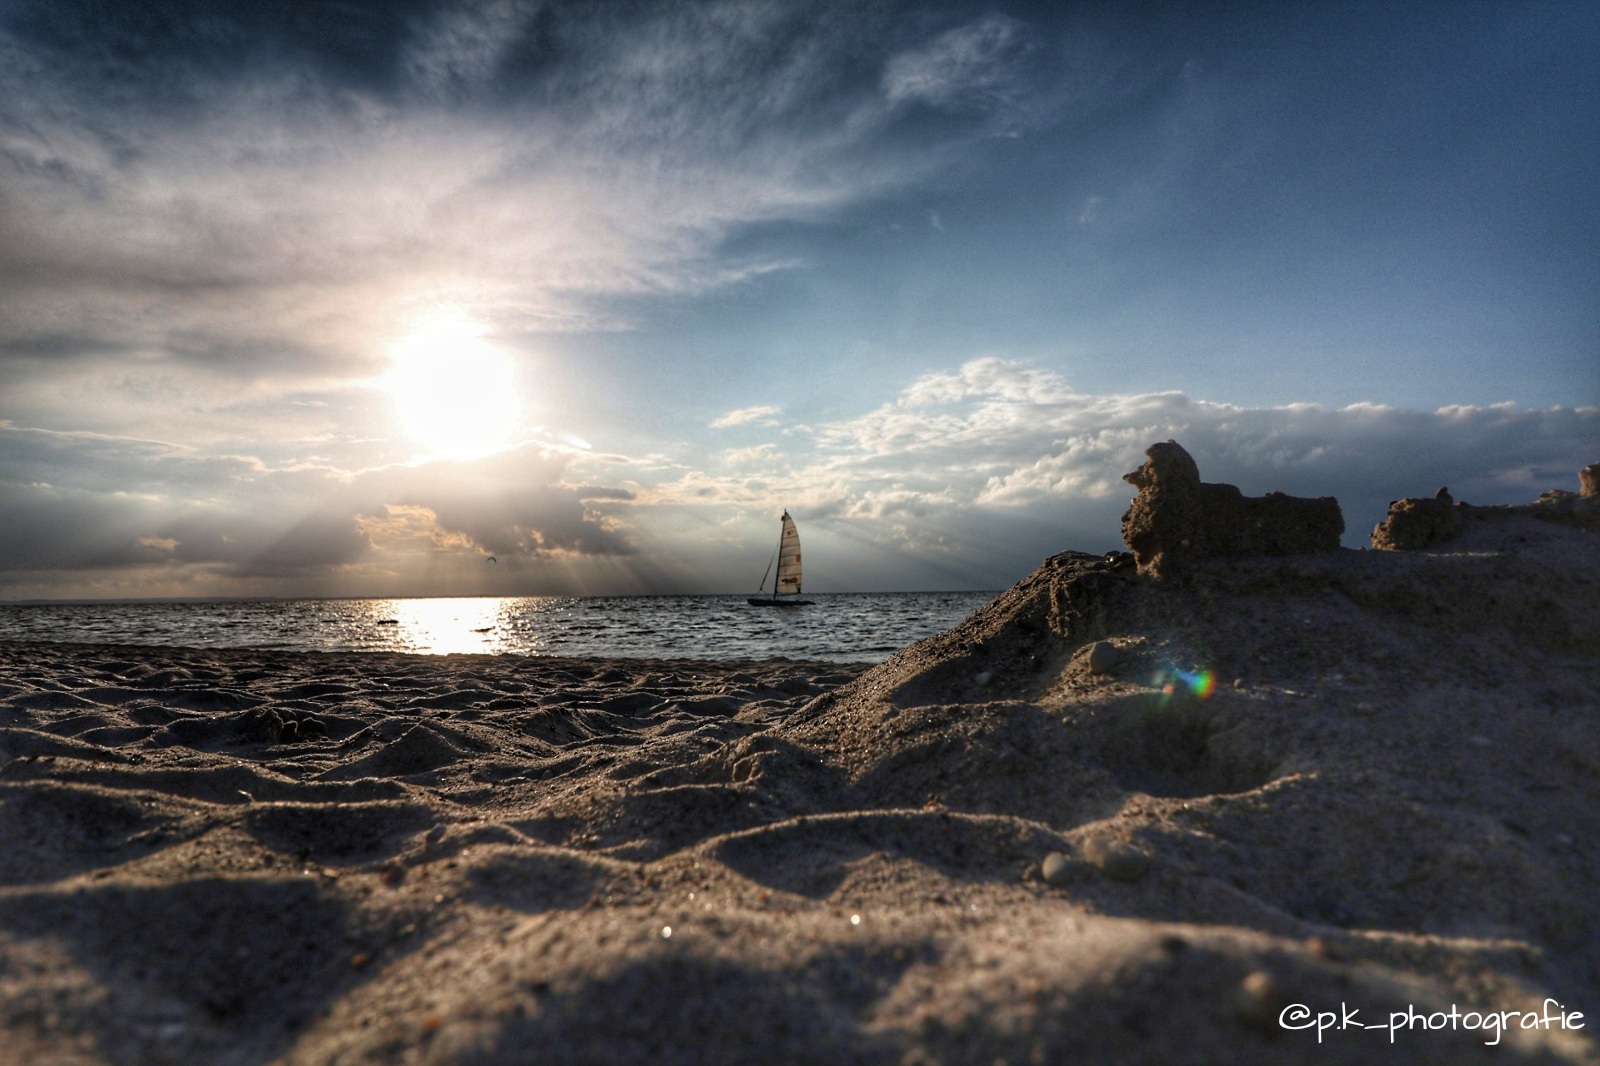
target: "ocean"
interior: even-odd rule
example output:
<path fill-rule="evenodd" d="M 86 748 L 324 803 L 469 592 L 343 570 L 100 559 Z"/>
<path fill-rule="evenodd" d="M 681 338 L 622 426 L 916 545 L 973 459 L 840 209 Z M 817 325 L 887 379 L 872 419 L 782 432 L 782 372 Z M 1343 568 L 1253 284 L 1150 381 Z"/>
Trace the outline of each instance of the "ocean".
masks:
<path fill-rule="evenodd" d="M 777 609 L 748 606 L 744 595 L 604 597 L 506 597 L 56 604 L 0 604 L 0 639 L 83 643 L 318 651 L 375 651 L 439 654 L 463 653 L 628 658 L 758 659 L 781 658 L 876 663 L 910 643 L 953 627 L 995 597 L 995 592 L 936 592 L 932 593 L 806 594 L 815 606 Z"/>

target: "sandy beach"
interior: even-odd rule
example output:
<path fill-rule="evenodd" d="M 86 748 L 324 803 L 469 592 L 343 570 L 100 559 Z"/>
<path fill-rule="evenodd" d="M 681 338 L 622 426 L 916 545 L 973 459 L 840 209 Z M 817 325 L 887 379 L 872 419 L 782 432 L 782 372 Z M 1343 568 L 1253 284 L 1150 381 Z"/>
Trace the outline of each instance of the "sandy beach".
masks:
<path fill-rule="evenodd" d="M 1600 1062 L 1600 577 L 1595 532 L 1511 517 L 1478 525 L 1442 549 L 1202 560 L 1184 582 L 1145 581 L 1124 556 L 1058 555 L 962 625 L 871 668 L 812 662 L 715 662 L 244 652 L 17 643 L 0 646 L 0 1054 L 6 1063 L 932 1062 Z"/>

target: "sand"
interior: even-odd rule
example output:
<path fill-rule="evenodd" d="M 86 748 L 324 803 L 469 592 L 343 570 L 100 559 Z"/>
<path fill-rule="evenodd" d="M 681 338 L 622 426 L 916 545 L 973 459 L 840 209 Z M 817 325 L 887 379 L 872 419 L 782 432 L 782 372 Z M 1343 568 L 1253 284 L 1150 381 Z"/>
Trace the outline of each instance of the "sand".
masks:
<path fill-rule="evenodd" d="M 1600 1004 L 1600 579 L 1597 534 L 1519 519 L 1477 528 L 1447 550 L 1207 560 L 1181 583 L 1140 579 L 1124 559 L 1063 553 L 952 632 L 912 646 L 879 666 L 276 653 L 10 643 L 0 654 L 0 1061 L 150 1063 L 539 1063 L 1596 1062 Z"/>

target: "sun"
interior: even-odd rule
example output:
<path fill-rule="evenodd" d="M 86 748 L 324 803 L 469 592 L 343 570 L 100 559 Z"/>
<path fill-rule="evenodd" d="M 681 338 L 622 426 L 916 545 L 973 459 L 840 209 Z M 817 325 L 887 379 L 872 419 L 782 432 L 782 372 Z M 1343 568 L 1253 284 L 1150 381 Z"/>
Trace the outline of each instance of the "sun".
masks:
<path fill-rule="evenodd" d="M 432 458 L 472 459 L 505 449 L 514 442 L 518 411 L 511 356 L 483 339 L 480 330 L 465 322 L 448 321 L 430 325 L 409 335 L 390 351 L 391 368 L 382 381 L 390 395 L 403 431 Z"/>

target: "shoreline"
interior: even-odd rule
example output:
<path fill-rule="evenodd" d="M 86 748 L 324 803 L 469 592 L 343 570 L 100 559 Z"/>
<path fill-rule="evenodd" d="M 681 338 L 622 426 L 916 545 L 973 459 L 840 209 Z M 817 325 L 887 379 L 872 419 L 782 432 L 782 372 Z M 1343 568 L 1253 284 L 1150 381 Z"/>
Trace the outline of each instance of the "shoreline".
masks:
<path fill-rule="evenodd" d="M 855 673 L 865 672 L 882 663 L 794 657 L 781 655 L 753 658 L 709 658 L 690 656 L 577 655 L 518 652 L 434 652 L 379 649 L 214 646 L 170 644 L 142 644 L 123 641 L 103 642 L 0 637 L 0 650 L 35 648 L 65 649 L 86 653 L 116 653 L 125 658 L 171 653 L 178 656 L 201 655 L 358 657 L 386 656 L 427 661 L 476 660 L 525 660 L 535 663 L 570 663 L 617 662 L 627 664 L 692 664 L 710 667 L 769 664 L 818 667 L 825 673 L 834 670 Z"/>
<path fill-rule="evenodd" d="M 452 598 L 394 601 L 324 601 L 302 604 L 265 603 L 0 607 L 0 638 L 50 642 L 270 650 L 389 651 L 443 654 L 452 652 L 577 657 L 759 659 L 780 656 L 806 661 L 880 662 L 908 644 L 948 628 L 993 600 L 993 594 L 920 594 L 817 596 L 818 605 L 790 612 L 761 611 L 747 606 L 743 597 L 670 597 L 518 601 L 499 598 Z"/>

